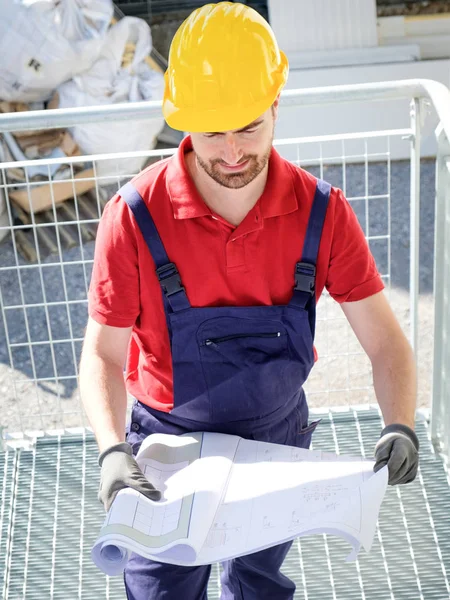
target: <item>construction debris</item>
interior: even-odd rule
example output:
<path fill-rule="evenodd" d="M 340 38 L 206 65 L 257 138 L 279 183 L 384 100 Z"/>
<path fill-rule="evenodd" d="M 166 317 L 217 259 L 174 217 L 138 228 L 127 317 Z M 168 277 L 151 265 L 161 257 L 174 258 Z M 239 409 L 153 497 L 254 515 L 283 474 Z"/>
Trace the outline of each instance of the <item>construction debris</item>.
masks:
<path fill-rule="evenodd" d="M 450 13 L 450 1 L 438 0 L 407 2 L 403 2 L 395 0 L 389 1 L 384 0 L 384 2 L 377 3 L 377 17 L 405 16 L 428 15 L 433 15 L 446 13 Z"/>
<path fill-rule="evenodd" d="M 7 188 L 4 192 L 7 197 L 13 200 L 25 211 L 29 213 L 38 213 L 77 195 L 85 192 L 95 186 L 94 172 L 91 164 L 69 161 L 65 162 L 64 159 L 78 156 L 82 153 L 68 131 L 63 129 L 53 129 L 51 130 L 25 131 L 12 134 L 7 132 L 2 133 L 3 153 L 4 161 L 17 161 L 17 165 L 4 169 Z M 0 102 L 0 112 L 22 112 L 30 109 L 29 105 L 22 103 Z M 35 164 L 24 165 L 25 160 L 46 159 Z M 53 162 L 48 159 L 59 159 Z"/>

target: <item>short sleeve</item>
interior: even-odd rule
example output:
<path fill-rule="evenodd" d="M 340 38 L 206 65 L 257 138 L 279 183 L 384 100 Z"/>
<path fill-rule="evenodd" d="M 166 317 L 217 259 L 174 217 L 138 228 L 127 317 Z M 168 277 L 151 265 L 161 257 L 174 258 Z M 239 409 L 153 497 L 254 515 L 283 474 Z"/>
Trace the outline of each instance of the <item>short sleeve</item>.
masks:
<path fill-rule="evenodd" d="M 100 221 L 96 239 L 94 262 L 88 298 L 89 315 L 99 323 L 117 327 L 132 327 L 140 313 L 138 258 L 135 236 L 130 220 L 131 216 L 127 205 L 117 194 L 106 205 Z"/>
<path fill-rule="evenodd" d="M 353 210 L 341 190 L 337 190 L 334 219 L 333 233 L 326 287 L 331 296 L 339 303 L 356 301 L 361 300 L 383 290 L 384 285 L 377 268 L 363 231 Z"/>

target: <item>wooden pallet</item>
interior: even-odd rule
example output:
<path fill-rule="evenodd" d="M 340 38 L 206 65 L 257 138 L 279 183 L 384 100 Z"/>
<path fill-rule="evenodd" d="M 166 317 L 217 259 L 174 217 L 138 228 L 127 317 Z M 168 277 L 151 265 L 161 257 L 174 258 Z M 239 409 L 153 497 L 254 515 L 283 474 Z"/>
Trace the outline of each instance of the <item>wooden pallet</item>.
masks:
<path fill-rule="evenodd" d="M 36 248 L 36 241 L 39 249 L 39 256 L 41 260 L 52 254 L 59 254 L 58 239 L 62 250 L 67 250 L 78 245 L 95 239 L 99 217 L 99 207 L 101 212 L 110 196 L 103 188 L 96 190 L 90 190 L 74 199 L 64 201 L 51 209 L 37 213 L 33 216 L 22 210 L 18 204 L 12 202 L 12 207 L 14 218 L 14 225 L 21 228 L 14 230 L 15 241 L 19 252 L 23 258 L 29 262 L 38 262 L 38 256 Z M 45 225 L 41 227 L 33 227 L 34 224 Z"/>

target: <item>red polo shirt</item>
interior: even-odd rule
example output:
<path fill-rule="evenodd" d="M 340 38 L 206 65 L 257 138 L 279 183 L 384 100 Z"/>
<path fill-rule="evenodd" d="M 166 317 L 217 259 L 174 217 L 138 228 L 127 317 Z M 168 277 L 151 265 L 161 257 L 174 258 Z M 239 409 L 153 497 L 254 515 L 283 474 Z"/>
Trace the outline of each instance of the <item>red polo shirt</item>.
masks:
<path fill-rule="evenodd" d="M 193 148 L 187 136 L 174 156 L 153 165 L 134 178 L 133 183 L 147 204 L 170 260 L 176 264 L 192 307 L 234 305 L 238 306 L 287 304 L 292 296 L 295 263 L 300 260 L 310 211 L 316 187 L 316 177 L 282 158 L 273 148 L 270 158 L 267 184 L 261 197 L 239 226 L 235 227 L 209 209 L 197 191 L 186 169 L 184 155 Z M 125 202 L 117 194 L 106 204 L 97 235 L 94 264 L 89 293 L 89 314 L 97 322 L 117 327 L 133 327 L 126 370 L 127 390 L 144 403 L 167 412 L 173 407 L 172 365 L 168 333 L 160 288 L 153 260 L 130 210 Z M 337 302 L 357 301 L 381 291 L 384 287 L 355 214 L 339 189 L 332 188 L 317 263 L 316 295 L 318 300 L 325 286 Z"/>

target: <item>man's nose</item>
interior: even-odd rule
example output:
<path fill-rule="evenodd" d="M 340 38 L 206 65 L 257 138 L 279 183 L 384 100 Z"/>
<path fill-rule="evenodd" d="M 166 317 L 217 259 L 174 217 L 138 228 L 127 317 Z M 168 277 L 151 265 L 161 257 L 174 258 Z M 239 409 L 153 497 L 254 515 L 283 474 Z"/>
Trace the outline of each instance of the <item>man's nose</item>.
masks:
<path fill-rule="evenodd" d="M 230 165 L 234 165 L 239 163 L 243 157 L 243 153 L 239 146 L 238 141 L 235 134 L 230 132 L 225 133 L 224 143 L 223 160 Z"/>

